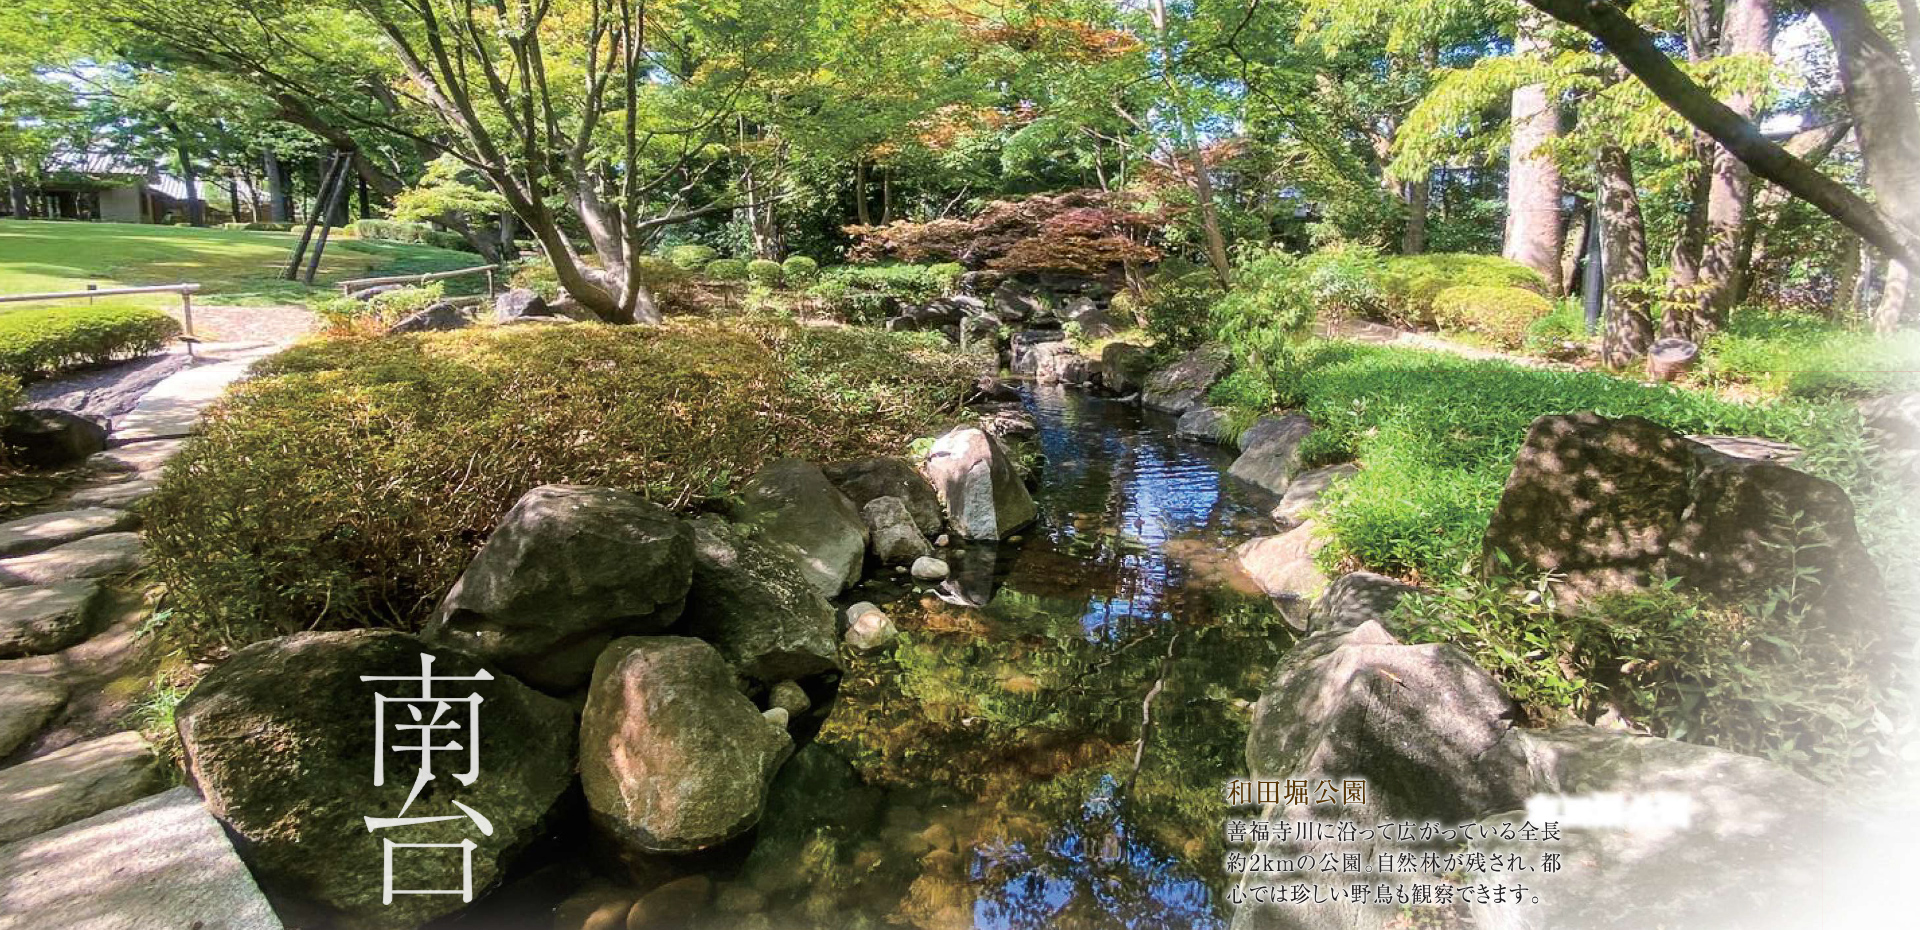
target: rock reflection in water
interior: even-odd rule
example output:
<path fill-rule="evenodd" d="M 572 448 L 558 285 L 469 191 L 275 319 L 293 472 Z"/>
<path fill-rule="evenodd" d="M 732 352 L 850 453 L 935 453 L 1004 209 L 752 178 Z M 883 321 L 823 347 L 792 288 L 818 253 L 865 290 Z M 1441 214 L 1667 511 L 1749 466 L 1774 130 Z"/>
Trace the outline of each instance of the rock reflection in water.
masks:
<path fill-rule="evenodd" d="M 1272 604 L 1252 591 L 1227 561 L 1233 544 L 1269 529 L 1269 497 L 1223 477 L 1229 453 L 1172 439 L 1171 420 L 1075 394 L 1029 394 L 1048 462 L 1036 497 L 1044 517 L 1016 543 L 968 543 L 947 554 L 953 575 L 935 589 L 879 583 L 848 593 L 886 608 L 904 633 L 893 650 L 853 660 L 821 735 L 782 773 L 756 848 L 719 900 L 754 902 L 769 927 L 1206 927 L 1222 923 L 1223 810 L 1218 786 L 1241 769 L 1247 717 L 1241 708 L 1290 641 Z M 1158 682 L 1149 728 L 1143 733 L 1143 704 Z"/>

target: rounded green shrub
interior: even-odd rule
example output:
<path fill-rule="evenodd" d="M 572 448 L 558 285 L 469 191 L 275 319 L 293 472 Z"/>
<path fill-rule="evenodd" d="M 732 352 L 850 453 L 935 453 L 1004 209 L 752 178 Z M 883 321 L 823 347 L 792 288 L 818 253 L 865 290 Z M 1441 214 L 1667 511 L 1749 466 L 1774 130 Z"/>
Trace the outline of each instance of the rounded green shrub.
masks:
<path fill-rule="evenodd" d="M 458 577 L 504 512 L 528 489 L 550 482 L 629 489 L 663 506 L 683 509 L 720 496 L 766 463 L 783 456 L 828 461 L 895 452 L 957 410 L 976 368 L 936 336 L 762 322 L 728 324 L 672 318 L 662 326 L 487 327 L 444 333 L 314 340 L 271 357 L 208 412 L 197 435 L 173 462 L 145 511 L 152 571 L 167 584 L 174 611 L 160 633 L 196 655 L 302 629 L 416 628 Z"/>
<path fill-rule="evenodd" d="M 784 280 L 784 270 L 781 263 L 766 259 L 754 259 L 746 263 L 745 272 L 747 277 L 755 283 L 770 287 L 780 287 Z"/>
<path fill-rule="evenodd" d="M 784 275 L 789 282 L 800 284 L 811 283 L 819 274 L 819 264 L 815 259 L 802 255 L 795 255 L 787 258 L 782 264 Z"/>
<path fill-rule="evenodd" d="M 1389 321 L 1417 325 L 1434 323 L 1432 302 L 1442 290 L 1458 286 L 1510 287 L 1526 289 L 1543 296 L 1547 293 L 1546 282 L 1538 273 L 1516 262 L 1494 255 L 1431 253 L 1380 258 L 1377 272 L 1378 298 Z"/>
<path fill-rule="evenodd" d="M 683 269 L 696 270 L 701 268 L 717 258 L 718 252 L 710 246 L 696 244 L 687 244 L 671 248 L 666 254 L 667 261 Z"/>
<path fill-rule="evenodd" d="M 748 276 L 748 263 L 739 259 L 725 258 L 719 258 L 707 263 L 702 272 L 709 278 L 721 281 L 739 281 L 746 280 Z"/>
<path fill-rule="evenodd" d="M 0 371 L 23 378 L 56 373 L 66 368 L 157 352 L 182 331 L 179 323 L 163 311 L 147 307 L 104 303 L 87 305 L 73 304 L 0 312 Z"/>
<path fill-rule="evenodd" d="M 1524 344 L 1532 323 L 1549 315 L 1553 308 L 1546 298 L 1531 290 L 1506 286 L 1465 285 L 1445 288 L 1434 296 L 1432 304 L 1433 318 L 1443 330 L 1469 332 L 1485 336 L 1504 348 L 1518 348 Z"/>

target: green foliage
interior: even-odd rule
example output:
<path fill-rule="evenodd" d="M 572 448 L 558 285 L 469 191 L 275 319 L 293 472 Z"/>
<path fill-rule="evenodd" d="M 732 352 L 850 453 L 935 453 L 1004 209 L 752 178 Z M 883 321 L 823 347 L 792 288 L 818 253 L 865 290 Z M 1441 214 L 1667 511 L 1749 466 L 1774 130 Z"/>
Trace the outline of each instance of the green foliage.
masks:
<path fill-rule="evenodd" d="M 919 305 L 935 299 L 948 291 L 956 274 L 948 274 L 956 265 L 922 265 L 898 263 L 894 264 L 853 265 L 834 266 L 825 270 L 807 292 L 809 296 L 821 302 L 829 313 L 851 322 L 876 323 L 883 319 L 889 304 Z"/>
<path fill-rule="evenodd" d="M 708 262 L 703 269 L 703 275 L 715 281 L 734 282 L 747 280 L 749 271 L 747 262 L 739 259 L 727 258 L 719 258 Z"/>
<path fill-rule="evenodd" d="M 1213 308 L 1224 294 L 1210 269 L 1176 257 L 1168 257 L 1152 274 L 1140 302 L 1139 312 L 1144 315 L 1147 329 L 1158 345 L 1181 349 L 1193 347 L 1209 339 Z"/>
<path fill-rule="evenodd" d="M 802 285 L 812 283 L 819 275 L 819 264 L 815 259 L 801 254 L 787 257 L 781 264 L 785 278 L 791 283 Z"/>
<path fill-rule="evenodd" d="M 698 244 L 686 244 L 671 248 L 666 255 L 668 261 L 680 268 L 690 270 L 699 270 L 718 257 L 718 251 L 709 246 Z"/>
<path fill-rule="evenodd" d="M 1432 253 L 1418 255 L 1385 257 L 1379 272 L 1378 286 L 1384 295 L 1389 319 L 1403 324 L 1426 325 L 1433 323 L 1433 300 L 1445 289 L 1462 286 L 1523 288 L 1542 295 L 1546 291 L 1545 281 L 1533 270 L 1498 256 Z"/>
<path fill-rule="evenodd" d="M 1644 593 L 1607 595 L 1573 608 L 1557 604 L 1547 578 L 1524 581 L 1463 575 L 1442 592 L 1406 599 L 1396 614 L 1411 642 L 1450 642 L 1465 650 L 1521 703 L 1536 726 L 1593 719 L 1611 710 L 1662 735 L 1771 759 L 1820 781 L 1884 772 L 1895 760 L 1893 716 L 1906 716 L 1870 673 L 1878 646 L 1861 624 L 1814 623 L 1796 603 L 1791 578 L 1760 604 L 1743 607 L 1713 606 L 1677 591 L 1673 581 Z"/>
<path fill-rule="evenodd" d="M 1704 392 L 1629 382 L 1592 372 L 1542 370 L 1402 348 L 1314 342 L 1301 349 L 1299 398 L 1316 425 L 1309 456 L 1317 462 L 1351 459 L 1364 463 L 1361 473 L 1329 490 L 1321 508 L 1333 537 L 1324 558 L 1403 575 L 1444 578 L 1479 553 L 1480 540 L 1529 425 L 1537 416 L 1591 410 L 1610 416 L 1641 415 L 1681 432 L 1754 435 L 1797 443 L 1808 450 L 1809 467 L 1847 486 L 1858 475 L 1858 412 L 1843 404 L 1787 403 L 1762 407 L 1730 403 Z"/>
<path fill-rule="evenodd" d="M 474 252 L 473 246 L 458 234 L 437 230 L 425 223 L 370 219 L 354 221 L 352 228 L 357 239 L 365 240 L 380 240 L 422 244 L 455 251 Z"/>
<path fill-rule="evenodd" d="M 939 281 L 943 293 L 951 291 L 958 278 L 965 273 L 965 267 L 957 262 L 938 262 L 927 266 L 929 275 Z"/>
<path fill-rule="evenodd" d="M 1233 288 L 1213 306 L 1213 335 L 1236 355 L 1236 374 L 1269 384 L 1278 404 L 1297 403 L 1297 382 L 1300 374 L 1298 346 L 1316 318 L 1316 297 L 1299 258 L 1275 248 L 1246 250 L 1234 268 Z"/>
<path fill-rule="evenodd" d="M 1515 349 L 1521 347 L 1533 324 L 1548 317 L 1553 309 L 1550 303 L 1536 292 L 1518 287 L 1474 285 L 1459 285 L 1440 290 L 1432 299 L 1432 313 L 1437 324 L 1445 331 L 1466 332 L 1485 337 L 1500 348 Z"/>
<path fill-rule="evenodd" d="M 1535 320 L 1528 325 L 1523 345 L 1528 354 L 1557 358 L 1567 358 L 1577 356 L 1583 352 L 1591 341 L 1591 336 L 1588 332 L 1583 305 L 1576 299 L 1563 299 L 1554 302 L 1548 315 Z"/>
<path fill-rule="evenodd" d="M 179 323 L 166 313 L 143 307 L 104 302 L 87 305 L 72 303 L 0 313 L 0 372 L 18 378 L 52 374 L 68 368 L 147 354 L 160 350 L 181 331 Z"/>
<path fill-rule="evenodd" d="M 1318 302 L 1320 316 L 1330 319 L 1378 319 L 1384 315 L 1388 304 L 1387 294 L 1380 283 L 1387 263 L 1376 250 L 1348 245 L 1322 249 L 1300 260 L 1300 271 Z"/>
<path fill-rule="evenodd" d="M 1697 379 L 1713 385 L 1748 385 L 1768 393 L 1801 397 L 1852 396 L 1910 390 L 1920 386 L 1920 332 L 1909 329 L 1886 335 L 1849 329 L 1828 320 L 1807 314 L 1743 307 L 1733 313 L 1727 329 L 1706 338 Z"/>
<path fill-rule="evenodd" d="M 512 269 L 508 279 L 509 287 L 531 289 L 545 300 L 550 302 L 559 298 L 562 293 L 558 280 L 557 272 L 550 263 L 540 258 L 529 258 Z"/>
<path fill-rule="evenodd" d="M 756 284 L 771 288 L 780 287 L 784 282 L 784 269 L 781 263 L 765 259 L 755 259 L 747 262 L 745 270 L 747 277 Z"/>
<path fill-rule="evenodd" d="M 384 323 L 393 322 L 424 309 L 443 298 L 445 289 L 441 282 L 433 282 L 425 285 L 404 287 L 376 295 L 367 302 L 375 318 Z"/>
<path fill-rule="evenodd" d="M 747 321 L 734 324 L 673 320 L 660 327 L 486 328 L 398 337 L 322 339 L 272 357 L 210 412 L 146 506 L 149 553 L 176 610 L 165 631 L 196 652 L 303 629 L 416 626 L 465 566 L 500 516 L 526 490 L 542 483 L 567 482 L 626 488 L 676 509 L 725 495 L 734 484 L 776 457 L 796 456 L 818 461 L 894 452 L 955 411 L 978 363 L 946 349 L 937 337 Z"/>
<path fill-rule="evenodd" d="M 448 214 L 467 214 L 479 217 L 495 216 L 509 209 L 505 198 L 493 190 L 468 181 L 466 166 L 451 155 L 442 155 L 430 163 L 418 182 L 396 196 L 391 213 L 393 219 L 405 222 L 427 221 Z"/>

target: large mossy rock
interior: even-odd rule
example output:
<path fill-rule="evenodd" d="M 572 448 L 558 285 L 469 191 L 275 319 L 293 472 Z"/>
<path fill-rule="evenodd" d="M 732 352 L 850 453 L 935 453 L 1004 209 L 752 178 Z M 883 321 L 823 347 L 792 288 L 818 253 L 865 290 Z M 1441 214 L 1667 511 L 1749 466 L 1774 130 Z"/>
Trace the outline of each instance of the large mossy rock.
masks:
<path fill-rule="evenodd" d="M 0 439 L 10 450 L 15 464 L 38 469 L 56 469 L 74 465 L 107 448 L 108 430 L 96 420 L 63 410 L 30 408 L 2 415 L 4 426 L 0 426 Z"/>
<path fill-rule="evenodd" d="M 731 514 L 735 522 L 751 527 L 760 538 L 789 546 L 799 554 L 801 572 L 823 597 L 832 597 L 859 580 L 868 542 L 868 532 L 858 507 L 827 478 L 819 467 L 799 459 L 782 459 L 765 466 L 745 484 Z"/>
<path fill-rule="evenodd" d="M 1207 345 L 1192 350 L 1165 368 L 1155 371 L 1146 378 L 1141 401 L 1148 408 L 1178 415 L 1204 404 L 1208 392 L 1226 373 L 1231 365 L 1231 356 L 1223 346 Z"/>
<path fill-rule="evenodd" d="M 829 464 L 822 467 L 822 474 L 858 508 L 863 508 L 874 499 L 882 497 L 896 497 L 904 501 L 921 533 L 929 537 L 938 535 L 942 526 L 941 503 L 932 486 L 908 460 L 894 457 L 872 457 Z"/>
<path fill-rule="evenodd" d="M 581 725 L 581 776 L 594 824 L 634 864 L 657 856 L 693 853 L 726 843 L 755 827 L 763 812 L 770 782 L 794 747 L 784 728 L 770 721 L 735 686 L 732 671 L 713 645 L 687 637 L 637 637 L 615 641 L 597 663 Z"/>
<path fill-rule="evenodd" d="M 547 485 L 530 490 L 511 508 L 439 607 L 425 634 L 430 640 L 450 642 L 502 666 L 533 685 L 559 693 L 585 685 L 599 652 L 615 637 L 664 631 L 679 617 L 692 575 L 693 545 L 691 530 L 674 514 L 631 493 L 611 488 Z"/>
<path fill-rule="evenodd" d="M 1123 342 L 1113 342 L 1103 347 L 1100 356 L 1100 381 L 1106 392 L 1117 396 L 1132 395 L 1142 390 L 1151 371 L 1152 354 L 1145 347 Z"/>
<path fill-rule="evenodd" d="M 931 548 L 904 501 L 894 497 L 878 497 L 863 506 L 862 515 L 869 528 L 871 554 L 884 565 L 910 565 L 917 559 L 931 554 Z"/>
<path fill-rule="evenodd" d="M 699 638 L 713 644 L 738 673 L 766 685 L 838 672 L 836 622 L 833 608 L 803 576 L 790 552 L 748 537 L 716 516 L 694 520 L 694 571 L 686 614 L 673 632 Z"/>
<path fill-rule="evenodd" d="M 458 895 L 396 895 L 391 905 L 382 904 L 384 843 L 472 843 L 472 886 L 477 896 L 501 879 L 517 853 L 546 830 L 546 820 L 573 782 L 575 717 L 566 704 L 538 692 L 459 649 L 389 630 L 299 634 L 248 646 L 204 677 L 175 712 L 187 773 L 266 890 L 335 915 L 342 927 L 409 928 L 464 907 Z M 385 784 L 376 785 L 376 694 L 395 700 L 421 697 L 422 654 L 430 654 L 436 680 L 489 674 L 490 681 L 435 681 L 432 695 L 457 701 L 478 695 L 479 733 L 470 732 L 468 710 L 455 702 L 441 720 L 462 723 L 460 730 L 436 732 L 436 744 L 454 740 L 471 749 L 477 739 L 479 774 L 469 785 L 455 776 L 468 771 L 467 752 L 439 752 L 432 757 L 434 777 L 408 809 L 421 756 L 393 748 L 418 743 L 418 731 L 397 730 L 412 703 L 385 703 Z M 395 856 L 394 887 L 423 889 L 459 887 L 459 850 L 437 849 Z M 365 817 L 398 818 L 449 816 L 454 819 L 370 831 Z M 484 815 L 493 829 L 487 834 L 454 801 Z M 362 676 L 411 680 L 365 681 Z"/>
<path fill-rule="evenodd" d="M 951 531 L 966 539 L 1002 539 L 1037 519 L 1037 508 L 1006 451 L 995 437 L 980 428 L 959 427 L 941 436 L 932 449 L 923 469 L 941 499 Z"/>
<path fill-rule="evenodd" d="M 1229 474 L 1277 494 L 1285 494 L 1300 467 L 1302 446 L 1312 431 L 1311 421 L 1303 414 L 1290 414 L 1282 416 L 1263 417 L 1248 428 L 1239 439 L 1241 453 L 1230 466 Z"/>
<path fill-rule="evenodd" d="M 1768 457 L 1729 454 L 1730 444 L 1697 442 L 1638 416 L 1613 419 L 1592 413 L 1540 417 L 1532 424 L 1484 537 L 1486 571 L 1559 572 L 1562 593 L 1577 599 L 1597 594 L 1643 590 L 1663 578 L 1677 578 L 1690 588 L 1728 600 L 1751 601 L 1794 582 L 1803 606 L 1829 618 L 1846 618 L 1856 628 L 1877 628 L 1883 621 L 1887 603 L 1881 578 L 1861 542 L 1850 498 L 1836 485 Z M 1795 566 L 1806 574 L 1795 582 Z"/>

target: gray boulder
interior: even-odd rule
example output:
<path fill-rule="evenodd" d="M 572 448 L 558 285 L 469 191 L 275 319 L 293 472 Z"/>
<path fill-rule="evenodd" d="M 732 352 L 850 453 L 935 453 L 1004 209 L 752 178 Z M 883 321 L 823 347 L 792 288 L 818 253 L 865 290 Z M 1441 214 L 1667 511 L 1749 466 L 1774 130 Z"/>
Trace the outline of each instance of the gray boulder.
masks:
<path fill-rule="evenodd" d="M 1038 421 L 1019 404 L 1001 404 L 980 410 L 979 426 L 1004 442 L 1033 439 L 1038 435 Z"/>
<path fill-rule="evenodd" d="M 4 428 L 0 430 L 0 440 L 10 449 L 15 464 L 36 469 L 56 469 L 74 465 L 107 448 L 108 430 L 96 420 L 63 410 L 30 408 L 14 411 L 6 416 Z"/>
<path fill-rule="evenodd" d="M 891 619 L 875 605 L 869 602 L 861 602 L 851 606 L 846 612 L 848 623 L 845 639 L 847 645 L 859 652 L 866 652 L 885 646 L 897 637 L 898 631 Z"/>
<path fill-rule="evenodd" d="M 791 739 L 734 686 L 733 673 L 716 649 L 701 640 L 679 637 L 637 637 L 615 641 L 597 663 L 581 724 L 581 777 L 594 825 L 635 865 L 653 856 L 691 853 L 715 847 L 747 832 L 760 820 L 772 777 L 794 749 Z"/>
<path fill-rule="evenodd" d="M 1227 409 L 1203 406 L 1190 409 L 1181 415 L 1176 425 L 1176 437 L 1189 440 L 1224 445 L 1229 441 L 1231 430 L 1231 420 Z"/>
<path fill-rule="evenodd" d="M 1319 596 L 1329 582 L 1315 562 L 1315 556 L 1328 542 L 1317 531 L 1317 527 L 1310 521 L 1282 534 L 1255 538 L 1237 546 L 1234 551 L 1239 566 L 1270 598 L 1309 599 Z"/>
<path fill-rule="evenodd" d="M 1061 315 L 1064 321 L 1077 326 L 1082 336 L 1091 339 L 1108 338 L 1126 327 L 1126 323 L 1090 298 L 1081 296 L 1069 300 L 1061 307 Z"/>
<path fill-rule="evenodd" d="M 1284 416 L 1262 418 L 1247 430 L 1241 439 L 1242 452 L 1229 468 L 1229 474 L 1277 494 L 1285 494 L 1299 468 L 1301 447 L 1312 431 L 1312 424 L 1305 415 L 1289 414 Z"/>
<path fill-rule="evenodd" d="M 1020 283 L 1012 281 L 1003 281 L 993 291 L 990 298 L 996 314 L 1007 321 L 1029 320 L 1049 314 L 1050 310 L 1044 299 L 1037 295 Z"/>
<path fill-rule="evenodd" d="M 1271 512 L 1272 519 L 1283 526 L 1297 525 L 1312 511 L 1322 494 L 1335 483 L 1358 473 L 1358 467 L 1350 463 L 1343 463 L 1301 473 L 1293 477 L 1288 483 L 1281 501 Z"/>
<path fill-rule="evenodd" d="M 448 302 L 437 302 L 398 321 L 389 327 L 388 334 L 401 334 L 423 332 L 451 331 L 467 328 L 473 325 L 473 320 L 462 310 Z"/>
<path fill-rule="evenodd" d="M 1142 390 L 1151 371 L 1151 354 L 1144 347 L 1116 341 L 1103 347 L 1100 360 L 1100 381 L 1106 392 L 1118 396 L 1133 394 Z"/>
<path fill-rule="evenodd" d="M 1038 516 L 1034 502 L 998 440 L 982 429 L 960 426 L 941 437 L 935 444 L 923 469 L 940 498 L 950 526 L 955 533 L 966 539 L 1002 539 L 1033 521 Z"/>
<path fill-rule="evenodd" d="M 1097 380 L 1099 369 L 1097 362 L 1082 355 L 1066 343 L 1043 343 L 1034 350 L 1035 364 L 1034 377 L 1039 383 L 1081 386 L 1092 384 Z"/>
<path fill-rule="evenodd" d="M 1181 414 L 1204 403 L 1208 392 L 1231 368 L 1231 356 L 1223 346 L 1207 345 L 1192 350 L 1170 365 L 1148 375 L 1143 389 L 1142 402 L 1148 408 L 1174 414 Z"/>
<path fill-rule="evenodd" d="M 1378 622 L 1391 633 L 1396 631 L 1390 617 L 1400 601 L 1413 594 L 1423 593 L 1423 589 L 1375 573 L 1360 571 L 1346 574 L 1333 581 L 1307 614 L 1307 631 L 1312 633 L 1349 631 L 1369 621 Z"/>
<path fill-rule="evenodd" d="M 874 499 L 881 497 L 894 497 L 903 501 L 920 531 L 929 536 L 938 534 L 942 524 L 941 506 L 937 494 L 924 476 L 906 459 L 894 457 L 873 457 L 829 464 L 822 467 L 821 472 L 856 507 L 863 508 Z"/>
<path fill-rule="evenodd" d="M 714 645 L 739 674 L 766 684 L 837 672 L 835 616 L 832 608 L 801 573 L 794 555 L 782 547 L 751 538 L 717 517 L 704 517 L 693 522 L 694 556 L 692 580 L 685 616 L 673 632 L 699 638 Z"/>
<path fill-rule="evenodd" d="M 527 318 L 543 318 L 555 316 L 554 311 L 540 295 L 528 288 L 513 288 L 496 296 L 494 303 L 496 321 L 504 323 Z"/>
<path fill-rule="evenodd" d="M 54 678 L 37 675 L 0 672 L 0 759 L 5 758 L 39 732 L 58 712 L 68 698 L 68 689 Z"/>
<path fill-rule="evenodd" d="M 50 654 L 77 644 L 90 634 L 102 593 L 100 582 L 93 579 L 78 579 L 46 585 L 0 589 L 0 659 Z"/>
<path fill-rule="evenodd" d="M 746 483 L 730 513 L 735 522 L 750 527 L 761 539 L 789 546 L 800 555 L 800 571 L 823 597 L 832 597 L 848 586 L 858 582 L 868 543 L 868 531 L 857 506 L 830 481 L 818 466 L 796 459 L 782 459 L 765 466 Z"/>
<path fill-rule="evenodd" d="M 872 554 L 884 565 L 910 564 L 916 559 L 930 554 L 931 548 L 902 500 L 894 497 L 880 497 L 868 502 L 862 509 L 862 515 L 869 528 Z"/>
<path fill-rule="evenodd" d="M 187 773 L 213 813 L 231 832 L 254 875 L 268 891 L 338 915 L 342 924 L 372 928 L 409 928 L 464 907 L 458 895 L 404 895 L 382 904 L 384 842 L 472 844 L 472 887 L 477 898 L 502 878 L 517 853 L 546 832 L 548 819 L 573 783 L 575 725 L 572 710 L 459 649 L 388 630 L 300 634 L 247 646 L 204 677 L 175 712 Z M 436 753 L 431 788 L 407 804 L 421 760 L 391 748 L 418 737 L 395 727 L 406 704 L 385 705 L 385 782 L 376 786 L 376 694 L 396 701 L 421 697 L 422 656 L 430 654 L 435 698 L 479 698 L 477 732 L 458 703 L 445 719 L 462 725 L 435 738 L 457 741 L 477 754 L 480 776 L 469 783 L 452 776 L 469 770 L 466 754 Z M 395 858 L 393 880 L 396 888 L 448 888 L 445 859 L 415 856 Z M 370 830 L 366 817 L 402 817 L 447 817 L 394 830 Z M 492 832 L 483 832 L 456 801 L 488 819 Z"/>
<path fill-rule="evenodd" d="M 540 687 L 559 693 L 585 685 L 597 656 L 614 637 L 665 630 L 679 617 L 693 571 L 692 531 L 672 513 L 629 492 L 608 488 L 547 484 L 528 491 L 510 509 L 440 605 L 424 634 L 430 641 L 454 643 Z"/>

